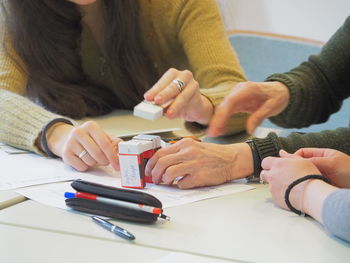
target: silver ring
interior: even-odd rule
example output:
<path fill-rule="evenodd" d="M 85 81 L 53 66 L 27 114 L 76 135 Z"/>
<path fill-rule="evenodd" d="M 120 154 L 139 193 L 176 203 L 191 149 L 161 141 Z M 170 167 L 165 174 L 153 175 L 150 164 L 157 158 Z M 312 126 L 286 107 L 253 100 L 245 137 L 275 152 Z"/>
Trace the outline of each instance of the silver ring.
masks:
<path fill-rule="evenodd" d="M 260 181 L 259 179 L 260 184 L 261 184 L 265 185 L 266 183 L 266 181 L 264 180 L 262 175 L 263 171 L 260 173 L 260 178 L 259 176 Z"/>
<path fill-rule="evenodd" d="M 186 84 L 182 81 L 178 79 L 175 79 L 171 82 L 175 84 L 177 89 L 178 89 L 179 92 L 183 92 L 181 91 L 184 89 L 185 85 Z"/>
<path fill-rule="evenodd" d="M 78 156 L 81 160 L 87 153 L 88 152 L 84 149 Z"/>

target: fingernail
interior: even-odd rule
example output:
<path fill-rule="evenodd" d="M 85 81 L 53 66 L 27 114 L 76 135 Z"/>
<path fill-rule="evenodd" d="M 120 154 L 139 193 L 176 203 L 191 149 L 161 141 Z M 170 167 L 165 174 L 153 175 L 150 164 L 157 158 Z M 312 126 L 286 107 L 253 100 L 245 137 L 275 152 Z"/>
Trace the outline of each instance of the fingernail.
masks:
<path fill-rule="evenodd" d="M 288 154 L 285 150 L 281 149 L 279 152 L 279 155 L 283 154 L 281 155 L 285 154 Z"/>
<path fill-rule="evenodd" d="M 154 99 L 158 104 L 162 99 L 163 98 L 159 95 L 157 95 Z"/>

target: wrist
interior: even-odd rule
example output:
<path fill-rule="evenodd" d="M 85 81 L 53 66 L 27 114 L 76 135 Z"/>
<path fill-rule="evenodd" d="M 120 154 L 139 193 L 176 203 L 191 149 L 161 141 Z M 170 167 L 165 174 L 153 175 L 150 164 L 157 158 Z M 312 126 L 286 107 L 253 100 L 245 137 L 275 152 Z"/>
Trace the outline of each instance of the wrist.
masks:
<path fill-rule="evenodd" d="M 247 178 L 249 181 L 256 182 L 260 180 L 260 173 L 262 169 L 261 164 L 261 159 L 258 151 L 254 141 L 252 140 L 248 140 L 244 143 L 249 147 L 251 155 L 250 163 L 252 167 L 252 172 Z"/>
<path fill-rule="evenodd" d="M 311 216 L 319 222 L 323 223 L 322 216 L 322 210 L 325 199 L 332 193 L 338 189 L 338 188 L 331 185 L 321 180 L 310 180 L 310 181 L 305 187 L 303 196 L 302 205 L 303 208 L 305 213 Z"/>
<path fill-rule="evenodd" d="M 309 215 L 310 206 L 307 206 L 307 204 L 304 204 L 304 200 L 310 200 L 310 193 L 311 192 L 307 192 L 308 185 L 314 181 L 322 181 L 328 184 L 330 183 L 329 179 L 323 175 L 317 174 L 309 174 L 298 178 L 288 185 L 285 191 L 284 198 L 286 204 L 289 210 L 299 215 L 307 214 Z M 311 205 L 314 205 L 314 202 L 318 202 L 319 200 L 312 199 Z M 305 193 L 308 193 L 309 195 L 305 197 Z M 313 189 L 315 188 L 310 188 Z"/>
<path fill-rule="evenodd" d="M 200 96 L 201 98 L 202 112 L 201 116 L 196 122 L 202 125 L 206 125 L 209 124 L 210 120 L 212 117 L 214 113 L 214 106 L 210 100 L 205 96 L 201 94 Z"/>
<path fill-rule="evenodd" d="M 232 148 L 232 152 L 231 156 L 233 156 L 232 161 L 231 159 L 232 167 L 231 176 L 230 180 L 246 178 L 252 175 L 254 170 L 253 165 L 253 158 L 250 147 L 247 143 L 236 143 L 229 146 Z"/>
<path fill-rule="evenodd" d="M 62 122 L 58 122 L 53 125 L 47 130 L 46 135 L 47 143 L 50 150 L 56 155 L 60 157 L 62 156 L 61 151 L 63 145 L 67 137 L 67 136 L 74 127 L 74 126 Z"/>

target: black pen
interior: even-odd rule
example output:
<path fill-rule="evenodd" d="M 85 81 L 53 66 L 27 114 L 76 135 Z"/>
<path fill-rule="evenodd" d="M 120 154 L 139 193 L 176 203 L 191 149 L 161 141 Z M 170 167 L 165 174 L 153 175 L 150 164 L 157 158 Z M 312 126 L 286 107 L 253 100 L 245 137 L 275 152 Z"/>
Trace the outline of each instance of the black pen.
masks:
<path fill-rule="evenodd" d="M 95 222 L 104 228 L 121 237 L 128 240 L 134 240 L 135 238 L 135 236 L 126 230 L 111 223 L 101 218 L 96 216 L 92 216 L 93 221 Z"/>

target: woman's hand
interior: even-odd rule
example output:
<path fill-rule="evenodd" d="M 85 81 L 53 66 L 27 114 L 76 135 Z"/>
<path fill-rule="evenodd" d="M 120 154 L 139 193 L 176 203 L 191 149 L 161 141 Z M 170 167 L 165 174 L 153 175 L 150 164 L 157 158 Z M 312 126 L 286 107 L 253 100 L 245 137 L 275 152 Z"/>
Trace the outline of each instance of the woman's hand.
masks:
<path fill-rule="evenodd" d="M 262 160 L 262 164 L 261 179 L 269 183 L 269 188 L 274 202 L 281 207 L 288 210 L 286 203 L 284 198 L 287 187 L 293 182 L 299 178 L 307 175 L 316 174 L 320 175 L 321 173 L 317 168 L 310 160 L 301 158 L 300 156 L 289 154 L 281 150 L 280 154 L 281 158 L 275 157 L 268 157 Z M 307 182 L 303 182 L 294 187 L 290 194 L 290 201 L 293 207 L 299 210 L 303 210 L 302 199 L 304 188 Z"/>
<path fill-rule="evenodd" d="M 53 153 L 62 158 L 64 162 L 79 171 L 85 171 L 94 166 L 99 165 L 111 165 L 115 170 L 119 170 L 118 151 L 117 146 L 121 139 L 117 138 L 113 138 L 104 132 L 96 122 L 92 121 L 88 121 L 77 127 L 76 127 L 62 123 L 58 123 L 50 128 L 47 133 L 47 140 L 49 148 Z"/>
<path fill-rule="evenodd" d="M 152 158 L 148 162 L 146 166 L 146 176 L 152 176 L 153 182 L 157 184 L 161 183 L 170 184 L 177 180 L 178 187 L 183 189 L 206 186 L 222 184 L 230 180 L 247 177 L 253 173 L 253 160 L 251 150 L 247 143 L 241 143 L 229 145 L 221 145 L 209 143 L 202 143 L 189 139 L 182 139 L 176 143 L 165 148 L 158 150 Z"/>
<path fill-rule="evenodd" d="M 308 158 L 320 171 L 324 175 L 328 177 L 331 181 L 332 185 L 342 188 L 350 188 L 350 156 L 346 154 L 336 150 L 331 149 L 309 148 L 305 148 L 298 150 L 295 154 L 304 158 Z"/>
<path fill-rule="evenodd" d="M 154 101 L 155 103 L 160 105 L 173 100 L 165 112 L 165 116 L 170 119 L 181 117 L 187 121 L 200 123 L 204 125 L 208 124 L 214 112 L 214 108 L 211 102 L 205 97 L 201 95 L 198 82 L 193 78 L 193 74 L 189 70 L 180 71 L 172 68 L 167 71 L 152 88 L 145 93 L 144 98 L 149 101 Z M 175 82 L 179 81 L 183 83 L 183 87 L 179 84 Z"/>
<path fill-rule="evenodd" d="M 214 116 L 210 122 L 208 132 L 209 136 L 217 136 L 222 135 L 225 131 L 227 123 L 230 117 L 231 116 L 236 113 L 241 112 L 251 113 L 247 121 L 247 132 L 252 134 L 256 128 L 260 125 L 263 120 L 269 117 L 274 116 L 282 112 L 288 105 L 290 95 L 287 86 L 279 82 L 244 82 L 236 85 L 232 90 L 229 95 L 227 95 L 221 104 L 216 107 Z"/>

